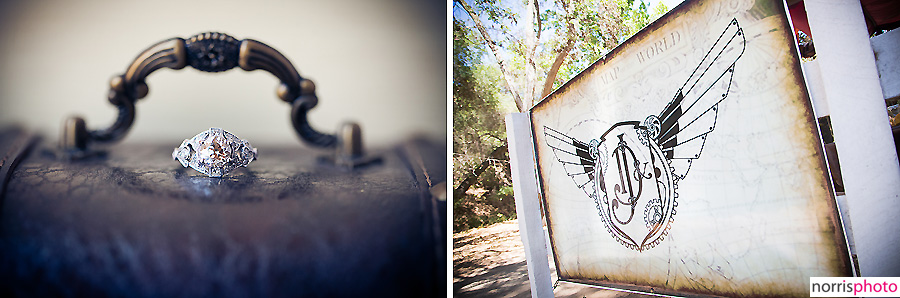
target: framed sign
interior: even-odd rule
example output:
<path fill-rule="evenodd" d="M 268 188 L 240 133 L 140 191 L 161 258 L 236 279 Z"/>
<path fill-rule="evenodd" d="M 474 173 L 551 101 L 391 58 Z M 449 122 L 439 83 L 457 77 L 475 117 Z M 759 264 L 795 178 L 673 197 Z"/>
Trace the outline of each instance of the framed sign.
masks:
<path fill-rule="evenodd" d="M 532 108 L 531 117 L 541 189 L 558 276 L 563 280 L 627 289 L 686 295 L 763 296 L 808 296 L 809 276 L 852 276 L 850 258 L 799 59 L 783 2 L 770 0 L 688 0 L 638 33 Z"/>

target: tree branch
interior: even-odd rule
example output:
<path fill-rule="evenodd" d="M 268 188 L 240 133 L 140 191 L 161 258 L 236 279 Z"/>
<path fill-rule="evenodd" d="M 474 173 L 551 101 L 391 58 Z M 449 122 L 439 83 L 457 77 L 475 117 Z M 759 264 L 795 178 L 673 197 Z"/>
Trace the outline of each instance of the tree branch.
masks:
<path fill-rule="evenodd" d="M 536 37 L 539 42 L 540 40 L 542 28 L 542 22 L 540 16 L 540 12 L 539 1 L 537 0 L 535 2 L 534 0 L 535 13 L 535 17 L 537 21 L 537 30 Z"/>
<path fill-rule="evenodd" d="M 567 39 L 566 41 L 557 52 L 557 55 L 545 79 L 540 97 L 541 99 L 547 96 L 552 90 L 553 83 L 554 83 L 559 70 L 565 59 L 574 46 L 576 34 L 571 10 L 567 4 L 568 3 L 563 2 L 563 8 L 566 12 L 567 30 Z"/>
<path fill-rule="evenodd" d="M 504 156 L 508 151 L 507 144 L 503 144 L 492 151 L 473 172 L 471 172 L 461 181 L 459 186 L 456 187 L 453 193 L 454 195 L 454 200 L 458 200 L 462 198 L 467 190 L 478 181 L 478 177 L 490 166 L 492 160 L 505 159 Z"/>
<path fill-rule="evenodd" d="M 538 0 L 529 0 L 528 5 L 525 7 L 530 11 L 526 14 L 525 27 L 526 42 L 525 45 L 525 59 L 526 63 L 525 68 L 525 96 L 522 96 L 528 99 L 528 106 L 525 108 L 530 108 L 533 106 L 536 96 L 536 86 L 537 82 L 536 73 L 536 62 L 534 61 L 534 57 L 536 45 L 536 35 L 534 29 L 534 17 L 537 12 L 533 10 L 538 6 L 533 4 Z"/>
<path fill-rule="evenodd" d="M 454 2 L 459 3 L 470 16 L 485 42 L 491 50 L 499 65 L 501 73 L 503 74 L 504 79 L 503 81 L 510 92 L 520 112 L 527 110 L 521 97 L 517 92 L 517 89 L 513 83 L 512 76 L 508 70 L 505 62 L 500 55 L 500 51 L 495 41 L 493 41 L 487 31 L 474 11 L 464 0 L 454 0 Z"/>

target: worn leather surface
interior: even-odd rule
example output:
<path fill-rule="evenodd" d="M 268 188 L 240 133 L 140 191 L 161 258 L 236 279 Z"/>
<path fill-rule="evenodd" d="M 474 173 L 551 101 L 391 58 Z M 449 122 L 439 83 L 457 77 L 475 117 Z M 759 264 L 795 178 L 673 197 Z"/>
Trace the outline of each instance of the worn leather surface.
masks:
<path fill-rule="evenodd" d="M 350 171 L 318 161 L 327 152 L 310 150 L 299 146 L 259 147 L 260 159 L 221 178 L 210 178 L 171 159 L 172 145 L 123 145 L 111 147 L 107 155 L 70 163 L 56 158 L 46 144 L 35 149 L 13 170 L 0 209 L 0 276 L 3 296 L 253 297 L 421 297 L 445 294 L 446 201 L 438 200 L 428 189 L 446 180 L 446 147 L 423 141 L 412 141 L 376 153 L 382 157 L 381 163 Z"/>

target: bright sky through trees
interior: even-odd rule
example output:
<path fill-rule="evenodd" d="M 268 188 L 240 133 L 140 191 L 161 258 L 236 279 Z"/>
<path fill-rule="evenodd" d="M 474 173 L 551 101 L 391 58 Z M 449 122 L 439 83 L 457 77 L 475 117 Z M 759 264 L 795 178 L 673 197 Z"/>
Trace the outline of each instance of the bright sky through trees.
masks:
<path fill-rule="evenodd" d="M 526 111 L 554 90 L 595 62 L 607 52 L 679 3 L 678 0 L 453 0 L 453 86 L 454 230 L 465 229 L 485 225 L 515 216 L 508 162 L 503 116 L 508 113 Z"/>

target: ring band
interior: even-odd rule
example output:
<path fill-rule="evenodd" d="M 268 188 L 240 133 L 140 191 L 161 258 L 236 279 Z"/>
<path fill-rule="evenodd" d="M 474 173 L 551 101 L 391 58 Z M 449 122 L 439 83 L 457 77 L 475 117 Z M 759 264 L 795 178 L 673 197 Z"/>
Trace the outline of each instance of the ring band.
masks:
<path fill-rule="evenodd" d="M 172 154 L 173 159 L 178 161 L 185 167 L 190 167 L 211 177 L 221 177 L 238 167 L 245 167 L 258 156 L 257 149 L 252 147 L 248 141 L 243 140 L 220 128 L 211 128 L 200 133 L 190 139 L 185 139 L 179 147 L 175 148 Z"/>

